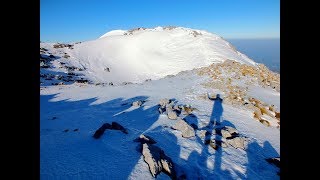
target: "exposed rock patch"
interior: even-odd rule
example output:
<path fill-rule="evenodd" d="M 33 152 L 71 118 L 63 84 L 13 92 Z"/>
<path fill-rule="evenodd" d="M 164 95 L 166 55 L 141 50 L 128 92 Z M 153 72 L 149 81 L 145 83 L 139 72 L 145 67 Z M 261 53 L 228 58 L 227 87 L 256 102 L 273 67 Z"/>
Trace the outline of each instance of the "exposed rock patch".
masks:
<path fill-rule="evenodd" d="M 174 126 L 172 126 L 173 129 L 178 130 L 182 132 L 182 137 L 188 138 L 193 137 L 195 136 L 195 132 L 193 128 L 183 120 L 181 119 L 179 119 Z"/>

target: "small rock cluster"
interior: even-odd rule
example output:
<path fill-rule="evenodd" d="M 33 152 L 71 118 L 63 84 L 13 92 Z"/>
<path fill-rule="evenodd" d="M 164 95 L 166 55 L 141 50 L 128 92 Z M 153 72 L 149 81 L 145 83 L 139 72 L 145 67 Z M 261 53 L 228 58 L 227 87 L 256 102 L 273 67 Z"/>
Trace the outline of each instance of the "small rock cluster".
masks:
<path fill-rule="evenodd" d="M 262 101 L 255 98 L 249 98 L 249 102 L 247 106 L 254 111 L 253 113 L 253 117 L 263 124 L 267 126 L 270 126 L 270 122 L 263 118 L 262 115 L 266 114 L 267 115 L 272 118 L 277 120 L 277 122 L 279 125 L 280 128 L 280 112 L 277 112 L 275 106 L 273 105 L 269 105 L 266 103 L 262 102 Z"/>
<path fill-rule="evenodd" d="M 44 82 L 49 83 L 52 85 L 63 85 L 69 82 L 86 83 L 84 84 L 90 83 L 89 80 L 82 78 L 84 77 L 79 78 L 79 73 L 75 71 L 83 71 L 84 69 L 77 67 L 73 66 L 69 66 L 64 62 L 59 62 L 59 68 L 63 68 L 68 72 L 62 72 L 59 74 L 53 75 L 55 74 L 47 73 L 49 72 L 44 73 L 41 70 L 40 77 L 40 84 L 43 84 Z M 48 55 L 49 51 L 48 50 L 44 48 L 40 48 L 40 70 L 44 69 L 51 68 L 52 61 L 57 59 L 57 57 L 53 55 Z M 66 58 L 71 57 L 65 53 L 64 57 Z"/>
<path fill-rule="evenodd" d="M 74 45 L 70 44 L 66 44 L 56 43 L 58 44 L 54 44 L 53 47 L 54 48 L 65 48 L 66 47 L 70 49 L 74 49 L 73 48 Z"/>
<path fill-rule="evenodd" d="M 214 129 L 216 133 L 216 137 L 215 139 L 211 139 L 207 138 L 210 137 L 210 133 L 205 131 L 204 130 L 205 137 L 206 135 L 205 144 L 208 144 L 213 148 L 217 150 L 220 146 L 221 147 L 225 148 L 230 146 L 236 148 L 242 149 L 244 150 L 245 149 L 247 144 L 247 140 L 246 137 L 241 136 L 235 128 L 228 126 L 222 126 L 224 127 Z M 220 136 L 220 138 L 217 138 L 217 136 Z"/>
<path fill-rule="evenodd" d="M 194 108 L 189 105 L 180 105 L 176 104 L 176 102 L 170 99 L 164 98 L 165 99 L 161 99 L 159 103 L 159 109 L 158 109 L 160 114 L 166 114 L 169 120 L 177 120 L 177 122 L 170 128 L 181 131 L 182 135 L 182 137 L 187 138 L 194 137 L 195 135 L 195 131 L 193 130 L 197 127 L 196 126 L 195 124 L 194 127 L 188 124 L 185 120 L 178 116 L 181 114 L 188 115 L 192 114 L 193 111 L 197 109 L 195 108 Z"/>
<path fill-rule="evenodd" d="M 202 84 L 203 86 L 218 89 L 224 92 L 227 92 L 225 96 L 226 103 L 237 103 L 234 101 L 239 101 L 242 103 L 246 95 L 247 87 L 240 87 L 233 84 L 233 79 L 241 79 L 247 85 L 255 83 L 262 87 L 270 87 L 274 89 L 280 93 L 280 74 L 271 71 L 264 65 L 259 63 L 257 67 L 239 63 L 235 61 L 230 60 L 226 60 L 222 63 L 212 64 L 210 66 L 197 69 L 198 75 L 206 75 L 211 77 L 211 81 Z"/>

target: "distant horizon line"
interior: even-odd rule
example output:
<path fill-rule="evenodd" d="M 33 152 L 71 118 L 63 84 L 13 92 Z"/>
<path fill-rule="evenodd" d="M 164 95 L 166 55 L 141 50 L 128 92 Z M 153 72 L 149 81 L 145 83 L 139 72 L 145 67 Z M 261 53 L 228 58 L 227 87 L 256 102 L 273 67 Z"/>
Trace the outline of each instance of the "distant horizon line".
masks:
<path fill-rule="evenodd" d="M 230 40 L 265 40 L 280 39 L 280 37 L 246 37 L 248 38 L 241 37 L 235 38 L 237 37 L 225 37 L 219 36 L 223 38 L 223 39 Z M 99 39 L 99 37 L 95 39 L 85 40 L 68 41 L 54 41 L 48 40 L 46 41 L 40 40 L 41 43 L 74 43 L 79 42 L 92 41 L 98 39 Z"/>

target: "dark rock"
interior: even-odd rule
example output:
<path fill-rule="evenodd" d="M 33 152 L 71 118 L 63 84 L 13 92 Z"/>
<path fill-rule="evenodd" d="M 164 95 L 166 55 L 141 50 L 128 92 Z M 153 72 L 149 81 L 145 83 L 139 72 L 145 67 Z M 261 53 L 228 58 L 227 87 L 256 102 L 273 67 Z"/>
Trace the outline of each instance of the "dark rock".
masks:
<path fill-rule="evenodd" d="M 78 131 L 80 129 L 76 128 L 78 129 L 74 129 L 73 131 Z"/>
<path fill-rule="evenodd" d="M 66 129 L 62 132 L 68 132 L 69 130 L 70 129 Z"/>
<path fill-rule="evenodd" d="M 49 57 L 50 58 L 55 58 L 55 56 L 51 54 Z"/>
<path fill-rule="evenodd" d="M 128 134 L 127 130 L 122 126 L 116 122 L 112 122 L 112 129 L 117 130 L 119 130 L 126 134 Z"/>
<path fill-rule="evenodd" d="M 97 139 L 100 138 L 106 129 L 111 129 L 112 126 L 108 123 L 103 124 L 98 130 L 97 129 L 93 136 L 96 140 Z"/>
<path fill-rule="evenodd" d="M 41 46 L 40 50 L 47 51 L 48 51 L 48 50 L 42 47 Z"/>
<path fill-rule="evenodd" d="M 75 81 L 78 83 L 88 83 L 88 80 L 84 79 L 79 79 Z"/>
<path fill-rule="evenodd" d="M 66 74 L 71 76 L 76 74 L 72 72 L 69 72 Z"/>

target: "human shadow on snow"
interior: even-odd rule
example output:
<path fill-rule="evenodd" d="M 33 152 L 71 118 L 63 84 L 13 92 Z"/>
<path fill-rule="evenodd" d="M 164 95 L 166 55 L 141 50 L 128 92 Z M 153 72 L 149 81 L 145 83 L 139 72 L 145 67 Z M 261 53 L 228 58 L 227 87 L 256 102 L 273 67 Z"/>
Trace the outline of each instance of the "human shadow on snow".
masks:
<path fill-rule="evenodd" d="M 92 98 L 83 100 L 71 101 L 70 99 L 53 102 L 48 101 L 55 98 L 58 94 L 52 95 L 40 95 L 40 175 L 41 179 L 54 178 L 85 179 L 99 178 L 104 179 L 127 179 L 129 178 L 142 155 L 136 149 L 138 144 L 132 141 L 141 134 L 145 134 L 150 136 L 158 142 L 155 145 L 161 148 L 173 161 L 177 174 L 178 179 L 232 179 L 231 170 L 241 179 L 252 179 L 268 177 L 273 178 L 279 178 L 276 173 L 279 169 L 265 161 L 265 158 L 273 157 L 277 157 L 278 153 L 274 149 L 269 142 L 265 142 L 263 147 L 259 146 L 257 142 L 251 142 L 246 150 L 248 163 L 244 165 L 246 169 L 245 174 L 241 173 L 227 167 L 221 168 L 224 151 L 221 147 L 215 150 L 198 136 L 189 139 L 181 137 L 179 133 L 168 126 L 160 126 L 149 129 L 159 118 L 158 105 L 148 107 L 144 105 L 135 108 L 131 106 L 132 102 L 139 100 L 145 101 L 149 98 L 146 96 L 138 96 L 128 99 L 118 98 L 99 104 L 93 104 L 99 98 Z M 208 125 L 198 129 L 199 125 L 198 117 L 194 114 L 187 115 L 184 119 L 189 125 L 194 124 L 195 129 L 209 131 L 206 135 L 205 139 L 213 139 L 218 143 L 222 139 L 215 130 L 225 126 L 235 127 L 231 122 L 223 118 L 223 110 L 222 101 L 218 100 L 214 100 L 210 121 Z M 106 130 L 100 139 L 94 139 L 92 136 L 97 129 L 104 123 L 111 123 L 112 121 L 119 123 L 129 131 L 127 135 L 119 131 L 113 130 Z M 186 158 L 182 152 L 189 148 L 184 143 L 196 144 L 197 149 L 191 149 L 189 154 Z M 78 132 L 62 132 L 66 128 L 79 128 Z M 175 122 L 168 119 L 167 122 Z M 57 117 L 53 121 L 52 117 Z"/>

